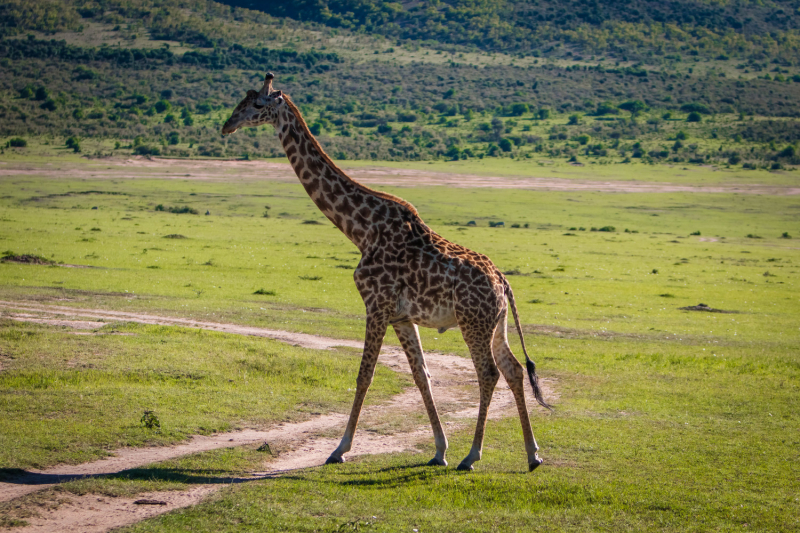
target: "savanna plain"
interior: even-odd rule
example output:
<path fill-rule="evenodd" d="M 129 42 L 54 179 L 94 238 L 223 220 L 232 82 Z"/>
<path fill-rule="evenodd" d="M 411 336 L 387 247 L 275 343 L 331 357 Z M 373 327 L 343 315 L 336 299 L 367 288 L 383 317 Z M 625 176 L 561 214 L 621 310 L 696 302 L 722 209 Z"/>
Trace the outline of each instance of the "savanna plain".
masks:
<path fill-rule="evenodd" d="M 433 451 L 432 437 L 416 451 L 357 457 L 342 465 L 297 470 L 280 476 L 227 485 L 199 504 L 131 525 L 127 531 L 800 531 L 800 385 L 799 196 L 779 192 L 751 194 L 753 187 L 793 184 L 792 173 L 639 165 L 625 166 L 622 177 L 604 167 L 604 179 L 653 184 L 656 192 L 602 191 L 586 185 L 595 170 L 563 165 L 565 191 L 514 187 L 514 177 L 497 178 L 509 187 L 428 186 L 425 172 L 500 175 L 501 169 L 442 163 L 395 163 L 393 173 L 414 170 L 415 180 L 369 183 L 411 201 L 435 232 L 491 257 L 512 283 L 529 351 L 550 388 L 554 411 L 533 410 L 532 422 L 545 464 L 528 475 L 517 417 L 489 420 L 483 457 L 472 474 L 423 466 Z M 360 254 L 316 209 L 283 161 L 237 162 L 208 161 L 205 173 L 193 162 L 135 159 L 85 159 L 63 154 L 57 158 L 8 157 L 0 163 L 0 298 L 5 306 L 0 321 L 0 480 L 14 478 L 21 470 L 97 460 L 122 447 L 171 445 L 196 435 L 303 420 L 322 413 L 348 413 L 359 362 L 356 349 L 312 350 L 265 339 L 180 327 L 113 321 L 79 335 L 71 326 L 14 319 L 11 304 L 58 306 L 80 312 L 99 309 L 262 327 L 353 340 L 363 339 L 364 309 L 351 277 Z M 228 481 L 248 471 L 268 469 L 274 457 L 253 445 L 206 452 L 96 478 L 69 481 L 42 492 L 0 504 L 0 527 L 13 528 L 69 494 L 114 497 Z M 414 384 L 408 376 L 379 367 L 367 403 L 377 407 Z M 459 331 L 420 331 L 425 350 L 469 357 Z M 449 432 L 451 464 L 468 453 L 472 421 Z M 426 422 L 420 418 L 372 428 L 366 421 L 357 436 Z M 512 161 L 510 174 L 535 176 L 553 171 Z M 379 163 L 350 161 L 354 175 Z M 511 331 L 512 350 L 521 358 L 519 340 Z M 698 186 L 691 191 L 663 186 L 670 183 Z M 581 179 L 585 186 L 569 188 L 570 179 Z M 399 345 L 391 330 L 384 342 Z"/>

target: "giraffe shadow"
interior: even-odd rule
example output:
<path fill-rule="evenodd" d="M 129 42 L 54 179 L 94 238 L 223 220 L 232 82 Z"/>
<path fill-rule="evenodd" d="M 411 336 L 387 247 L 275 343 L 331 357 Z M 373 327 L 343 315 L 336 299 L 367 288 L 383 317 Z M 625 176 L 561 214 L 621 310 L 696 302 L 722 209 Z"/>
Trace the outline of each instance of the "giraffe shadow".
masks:
<path fill-rule="evenodd" d="M 31 486 L 56 484 L 79 480 L 99 479 L 118 480 L 141 480 L 177 482 L 187 484 L 234 484 L 263 479 L 263 477 L 243 477 L 235 475 L 226 476 L 226 471 L 222 470 L 197 469 L 137 468 L 111 473 L 85 474 L 70 475 L 29 472 L 22 469 L 5 468 L 0 470 L 0 482 L 17 485 L 26 485 Z"/>

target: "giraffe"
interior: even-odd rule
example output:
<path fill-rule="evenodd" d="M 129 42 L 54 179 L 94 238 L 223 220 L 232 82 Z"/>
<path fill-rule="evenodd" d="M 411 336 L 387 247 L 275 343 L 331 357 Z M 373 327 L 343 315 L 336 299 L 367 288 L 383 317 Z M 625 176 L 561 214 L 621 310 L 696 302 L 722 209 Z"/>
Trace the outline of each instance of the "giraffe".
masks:
<path fill-rule="evenodd" d="M 522 427 L 529 472 L 541 464 L 525 401 L 523 368 L 510 349 L 507 338 L 508 311 L 510 306 L 518 330 L 534 397 L 543 407 L 550 408 L 543 398 L 534 364 L 527 353 L 514 298 L 509 282 L 488 257 L 446 240 L 428 227 L 411 204 L 395 196 L 368 188 L 347 176 L 324 151 L 310 131 L 297 107 L 288 95 L 272 89 L 273 73 L 267 73 L 261 91 L 249 90 L 220 131 L 227 136 L 240 128 L 272 124 L 290 162 L 306 192 L 320 210 L 361 252 L 362 257 L 354 273 L 354 281 L 366 308 L 366 327 L 364 347 L 352 408 L 342 440 L 325 464 L 342 463 L 351 447 L 365 396 L 372 381 L 381 346 L 389 325 L 393 327 L 406 355 L 432 427 L 436 452 L 428 465 L 446 466 L 447 439 L 436 408 L 418 330 L 419 326 L 437 329 L 440 333 L 458 326 L 469 351 L 477 374 L 480 391 L 479 412 L 470 453 L 458 465 L 458 470 L 473 470 L 473 463 L 481 459 L 487 413 L 494 389 L 501 372 L 512 390 Z"/>

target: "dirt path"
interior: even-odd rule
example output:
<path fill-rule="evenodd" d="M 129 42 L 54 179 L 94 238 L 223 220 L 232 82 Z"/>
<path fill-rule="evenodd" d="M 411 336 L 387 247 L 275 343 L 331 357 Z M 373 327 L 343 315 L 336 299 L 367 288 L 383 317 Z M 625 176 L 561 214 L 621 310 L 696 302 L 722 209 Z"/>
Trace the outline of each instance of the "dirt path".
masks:
<path fill-rule="evenodd" d="M 346 415 L 330 414 L 293 424 L 282 424 L 265 431 L 253 429 L 209 436 L 194 436 L 188 443 L 167 447 L 119 449 L 112 457 L 79 465 L 65 465 L 43 470 L 32 470 L 11 482 L 0 483 L 0 501 L 6 501 L 76 478 L 109 474 L 193 453 L 260 442 L 280 443 L 292 449 L 266 464 L 267 470 L 228 481 L 238 483 L 278 476 L 289 471 L 321 465 L 338 443 L 338 435 L 344 428 Z M 179 508 L 195 505 L 229 483 L 199 485 L 185 491 L 170 491 L 138 495 L 134 498 L 112 498 L 93 495 L 76 496 L 59 494 L 60 503 L 51 510 L 40 511 L 36 517 L 26 519 L 28 526 L 12 530 L 19 533 L 56 531 L 75 532 L 103 532 Z M 24 302 L 0 301 L 2 316 L 14 320 L 70 327 L 77 333 L 87 333 L 107 325 L 109 320 L 192 327 L 237 334 L 265 337 L 299 346 L 318 349 L 328 349 L 338 346 L 363 347 L 360 342 L 246 326 L 98 309 L 83 309 Z M 365 409 L 354 446 L 348 457 L 415 450 L 417 444 L 422 443 L 433 453 L 433 439 L 425 418 L 421 397 L 414 386 L 384 404 Z M 478 393 L 474 370 L 470 360 L 459 356 L 431 352 L 425 354 L 441 416 L 449 431 L 473 423 L 477 413 Z M 498 418 L 516 414 L 513 396 L 502 379 L 494 395 L 489 418 Z M 398 347 L 384 346 L 379 361 L 395 371 L 408 373 L 409 369 L 404 353 Z M 376 433 L 374 427 L 387 423 L 411 419 L 414 427 L 401 431 Z M 542 379 L 544 394 L 551 400 L 556 397 L 550 380 Z M 140 499 L 160 500 L 165 505 L 136 505 Z M 540 409 L 529 396 L 529 407 L 532 411 Z"/>
<path fill-rule="evenodd" d="M 438 172 L 425 170 L 370 166 L 344 169 L 350 176 L 366 185 L 375 186 L 440 186 L 466 188 L 504 188 L 555 191 L 580 191 L 658 193 L 680 192 L 785 195 L 800 194 L 800 187 L 792 186 L 751 184 L 742 178 L 740 184 L 720 184 L 697 186 L 689 184 L 627 180 L 595 180 L 591 179 L 524 176 L 485 176 L 470 174 Z M 53 178 L 130 179 L 139 178 L 215 181 L 261 181 L 266 180 L 296 182 L 296 176 L 289 163 L 266 161 L 219 160 L 177 160 L 134 157 L 126 160 L 105 160 L 97 164 L 72 165 L 61 162 L 34 165 L 22 163 L 8 164 L 0 167 L 0 176 L 33 176 Z M 540 172 L 535 167 L 532 172 Z"/>

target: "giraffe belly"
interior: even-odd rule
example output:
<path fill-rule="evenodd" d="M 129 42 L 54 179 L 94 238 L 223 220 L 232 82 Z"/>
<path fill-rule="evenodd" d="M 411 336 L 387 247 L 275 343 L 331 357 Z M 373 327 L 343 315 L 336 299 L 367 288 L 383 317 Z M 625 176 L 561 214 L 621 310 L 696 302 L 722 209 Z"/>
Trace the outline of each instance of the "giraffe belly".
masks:
<path fill-rule="evenodd" d="M 425 305 L 426 302 L 416 302 L 403 296 L 398 299 L 397 310 L 397 315 L 398 319 L 406 319 L 421 327 L 436 329 L 441 333 L 458 325 L 456 319 L 454 307 L 451 302 L 444 303 L 440 303 L 436 305 Z"/>

